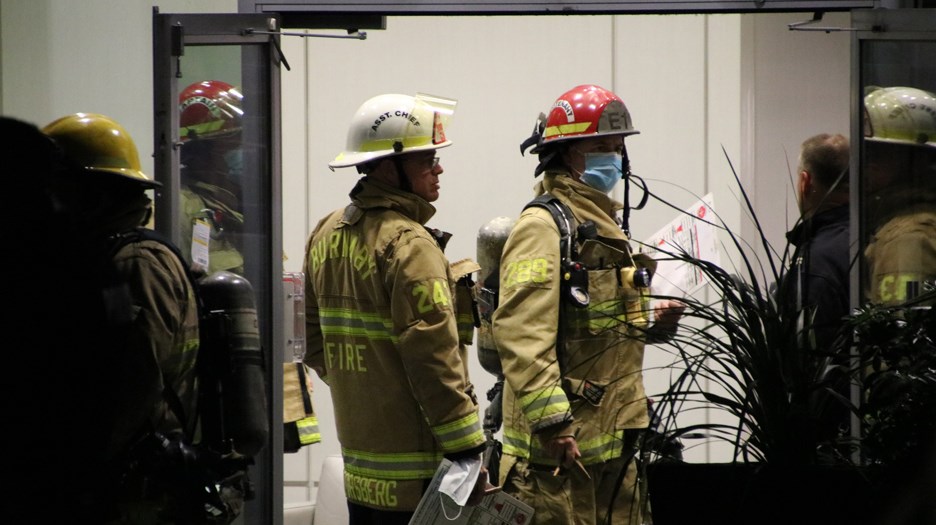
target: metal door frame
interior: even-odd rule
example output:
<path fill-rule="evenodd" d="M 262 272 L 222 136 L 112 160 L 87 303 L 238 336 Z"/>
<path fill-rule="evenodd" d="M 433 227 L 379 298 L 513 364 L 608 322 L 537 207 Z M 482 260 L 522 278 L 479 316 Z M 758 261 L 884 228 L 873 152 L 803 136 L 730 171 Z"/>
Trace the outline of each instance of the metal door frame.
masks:
<path fill-rule="evenodd" d="M 286 343 L 282 329 L 284 304 L 282 282 L 282 209 L 272 204 L 280 202 L 282 193 L 281 150 L 280 55 L 277 35 L 269 34 L 279 29 L 279 17 L 274 14 L 161 14 L 153 7 L 153 42 L 154 166 L 155 178 L 164 185 L 156 201 L 156 229 L 179 244 L 181 234 L 177 218 L 180 207 L 180 152 L 178 99 L 180 88 L 176 83 L 186 46 L 233 45 L 244 46 L 243 60 L 268 71 L 265 78 L 244 78 L 243 92 L 256 91 L 260 82 L 269 82 L 263 89 L 269 91 L 269 145 L 269 216 L 264 218 L 270 226 L 267 243 L 269 251 L 261 256 L 262 266 L 269 269 L 259 277 L 249 277 L 255 291 L 262 290 L 257 296 L 257 313 L 264 356 L 264 372 L 268 405 L 269 441 L 255 459 L 250 472 L 256 493 L 237 522 L 279 525 L 283 522 L 283 436 L 282 407 L 283 387 L 281 350 Z"/>

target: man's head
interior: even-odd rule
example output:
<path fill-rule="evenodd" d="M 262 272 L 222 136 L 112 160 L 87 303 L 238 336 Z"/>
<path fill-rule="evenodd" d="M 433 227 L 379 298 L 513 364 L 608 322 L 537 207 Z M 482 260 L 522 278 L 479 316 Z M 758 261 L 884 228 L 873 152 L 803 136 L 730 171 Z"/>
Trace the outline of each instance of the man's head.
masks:
<path fill-rule="evenodd" d="M 56 196 L 67 206 L 81 210 L 86 218 L 93 221 L 109 221 L 119 219 L 121 226 L 138 226 L 146 223 L 150 216 L 152 200 L 147 196 L 147 191 L 157 189 L 161 184 L 148 178 L 141 170 L 137 149 L 131 137 L 121 125 L 112 119 L 103 115 L 90 113 L 75 113 L 58 119 L 47 125 L 42 130 L 61 150 L 70 168 L 58 173 L 54 182 Z"/>
<path fill-rule="evenodd" d="M 521 154 L 528 147 L 536 143 L 531 152 L 539 155 L 540 163 L 535 172 L 535 176 L 549 167 L 566 167 L 576 179 L 580 179 L 588 171 L 597 174 L 603 170 L 610 174 L 616 167 L 618 181 L 629 169 L 624 141 L 625 136 L 639 133 L 633 126 L 630 114 L 622 100 L 615 93 L 595 85 L 580 85 L 564 93 L 554 102 L 547 115 L 541 114 L 533 135 L 521 145 Z M 590 185 L 597 184 L 604 191 L 611 182 L 610 177 L 591 175 L 583 179 Z M 594 170 L 589 169 L 590 164 L 596 165 Z M 623 158 L 611 158 L 616 154 Z"/>
<path fill-rule="evenodd" d="M 395 156 L 381 158 L 359 167 L 367 177 L 414 194 L 429 202 L 433 202 L 438 199 L 440 190 L 439 175 L 444 172 L 434 149 Z"/>
<path fill-rule="evenodd" d="M 430 202 L 439 198 L 439 184 L 438 177 L 443 171 L 436 155 L 436 150 L 453 144 L 444 133 L 454 111 L 456 101 L 427 95 L 412 96 L 395 94 L 387 94 L 373 97 L 362 104 L 356 112 L 348 132 L 346 147 L 329 165 L 331 169 L 353 166 L 368 177 L 417 195 Z"/>
<path fill-rule="evenodd" d="M 843 204 L 848 201 L 849 187 L 848 173 L 850 158 L 848 141 L 843 135 L 822 133 L 811 137 L 802 142 L 798 165 L 797 195 L 800 211 L 805 216 L 810 216 L 818 211 Z"/>

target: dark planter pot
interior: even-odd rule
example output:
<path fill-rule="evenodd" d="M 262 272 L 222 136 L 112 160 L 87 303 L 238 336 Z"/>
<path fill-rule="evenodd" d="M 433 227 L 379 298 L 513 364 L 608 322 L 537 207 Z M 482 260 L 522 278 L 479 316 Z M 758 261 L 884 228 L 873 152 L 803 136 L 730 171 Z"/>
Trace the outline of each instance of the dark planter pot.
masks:
<path fill-rule="evenodd" d="M 649 498 L 654 525 L 742 525 L 785 524 L 808 525 L 871 524 L 873 487 L 861 469 L 815 466 L 791 467 L 760 464 L 727 463 L 719 464 L 697 464 L 673 462 L 663 462 L 648 465 Z"/>

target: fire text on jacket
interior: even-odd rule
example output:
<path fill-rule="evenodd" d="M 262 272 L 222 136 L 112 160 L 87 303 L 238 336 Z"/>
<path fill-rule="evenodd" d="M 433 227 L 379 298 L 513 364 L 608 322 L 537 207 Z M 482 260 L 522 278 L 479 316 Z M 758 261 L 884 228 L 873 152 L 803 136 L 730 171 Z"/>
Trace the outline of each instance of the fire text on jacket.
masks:
<path fill-rule="evenodd" d="M 364 358 L 361 351 L 367 346 L 359 344 L 326 342 L 324 346 L 328 369 L 333 370 L 337 366 L 338 369 L 349 371 L 367 372 L 367 368 L 364 362 Z"/>

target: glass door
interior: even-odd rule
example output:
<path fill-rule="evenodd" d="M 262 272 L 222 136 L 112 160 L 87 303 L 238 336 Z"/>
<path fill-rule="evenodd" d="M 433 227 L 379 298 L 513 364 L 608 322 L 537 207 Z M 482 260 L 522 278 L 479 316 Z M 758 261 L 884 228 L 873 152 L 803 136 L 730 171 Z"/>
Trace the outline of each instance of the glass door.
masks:
<path fill-rule="evenodd" d="M 245 523 L 282 524 L 282 377 L 283 319 L 280 146 L 278 43 L 274 34 L 280 22 L 271 14 L 161 14 L 154 10 L 153 27 L 154 40 L 155 178 L 164 184 L 156 200 L 156 230 L 172 238 L 195 271 L 208 274 L 225 269 L 248 280 L 254 292 L 262 351 L 269 435 L 268 442 L 256 457 L 249 473 L 256 492 L 238 520 Z"/>
<path fill-rule="evenodd" d="M 860 204 L 853 209 L 852 233 L 859 269 L 852 288 L 852 306 L 858 306 L 870 302 L 898 306 L 936 287 L 936 9 L 885 10 L 853 12 L 853 24 L 858 30 L 853 48 L 855 69 L 853 74 L 854 114 L 852 129 L 853 144 L 852 165 L 858 167 L 852 175 L 852 201 Z"/>

